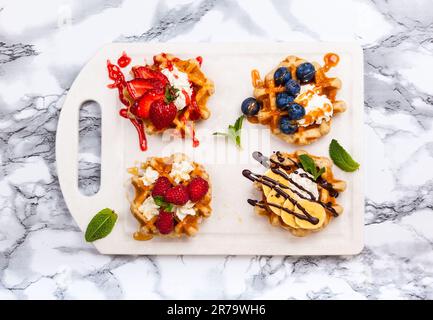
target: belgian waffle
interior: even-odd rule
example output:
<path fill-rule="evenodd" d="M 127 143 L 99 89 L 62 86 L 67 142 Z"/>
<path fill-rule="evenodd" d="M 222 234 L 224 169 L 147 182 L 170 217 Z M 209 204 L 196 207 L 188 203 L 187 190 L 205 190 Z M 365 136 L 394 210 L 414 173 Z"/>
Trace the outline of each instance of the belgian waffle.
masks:
<path fill-rule="evenodd" d="M 344 208 L 337 201 L 338 193 L 344 191 L 346 187 L 346 182 L 335 178 L 332 171 L 332 163 L 330 159 L 309 154 L 304 151 L 300 150 L 293 153 L 281 153 L 273 154 L 270 158 L 270 168 L 264 176 L 259 176 L 254 183 L 255 187 L 260 190 L 262 196 L 261 201 L 248 200 L 255 206 L 255 212 L 260 215 L 267 217 L 270 223 L 275 226 L 279 226 L 289 231 L 295 236 L 302 237 L 307 235 L 313 232 L 317 232 L 325 228 L 332 219 L 342 214 Z M 276 210 L 272 204 L 278 204 L 284 207 L 287 200 L 281 199 L 275 191 L 275 187 L 270 188 L 264 187 L 263 182 L 271 176 L 273 179 L 271 168 L 278 168 L 288 175 L 301 167 L 299 156 L 303 154 L 307 154 L 314 160 L 316 165 L 321 168 L 324 167 L 325 171 L 317 181 L 318 195 L 317 201 L 311 201 L 292 193 L 293 199 L 305 207 L 306 211 L 314 217 L 318 217 L 319 221 L 316 225 L 307 221 L 299 219 L 280 210 Z M 286 186 L 290 186 L 288 180 L 282 179 L 279 175 L 279 183 Z M 302 212 L 291 205 L 291 209 L 303 216 Z M 285 191 L 290 190 L 282 188 Z"/>
<path fill-rule="evenodd" d="M 284 86 L 275 86 L 273 77 L 276 69 L 280 67 L 285 67 L 289 69 L 292 75 L 292 79 L 296 79 L 296 68 L 307 60 L 294 56 L 288 56 L 273 70 L 266 75 L 262 80 L 258 71 L 254 70 L 252 73 L 252 82 L 254 89 L 253 96 L 262 103 L 262 107 L 257 115 L 246 117 L 251 122 L 269 126 L 273 134 L 287 142 L 298 145 L 306 145 L 310 144 L 329 132 L 331 127 L 332 119 L 328 121 L 323 121 L 319 124 L 315 123 L 305 127 L 299 127 L 298 131 L 293 134 L 285 134 L 280 131 L 279 124 L 279 120 L 281 116 L 288 113 L 277 108 L 276 101 L 276 95 L 285 90 Z M 337 78 L 330 78 L 326 76 L 326 72 L 330 69 L 327 65 L 321 66 L 316 62 L 312 62 L 316 70 L 315 79 L 313 83 L 332 103 L 333 107 L 333 115 L 346 111 L 346 102 L 336 99 L 337 92 L 341 87 L 341 80 Z M 299 102 L 302 106 L 302 101 Z"/>
<path fill-rule="evenodd" d="M 210 112 L 207 106 L 207 102 L 209 98 L 214 92 L 214 85 L 212 81 L 205 76 L 200 67 L 200 63 L 195 59 L 182 60 L 171 54 L 159 54 L 154 57 L 155 64 L 153 68 L 162 69 L 173 63 L 179 71 L 186 73 L 190 82 L 191 82 L 195 93 L 195 97 L 201 118 L 201 119 L 205 120 L 209 118 Z M 194 140 L 194 123 L 190 119 L 190 109 L 186 108 L 185 112 L 178 112 L 175 119 L 173 121 L 173 128 L 184 137 L 186 135 L 190 135 Z M 146 120 L 146 130 L 150 133 L 158 132 L 151 122 L 151 121 Z M 193 127 L 187 128 L 188 124 Z"/>
<path fill-rule="evenodd" d="M 139 209 L 145 200 L 150 197 L 154 185 L 145 186 L 141 179 L 141 172 L 147 168 L 150 167 L 158 172 L 160 176 L 164 176 L 168 178 L 173 185 L 177 185 L 170 173 L 172 168 L 172 164 L 176 161 L 189 160 L 186 155 L 180 153 L 167 157 L 153 157 L 135 167 L 129 168 L 128 172 L 132 175 L 131 180 L 135 195 L 131 202 L 130 207 L 131 212 L 140 224 L 139 230 L 134 233 L 134 239 L 139 240 L 149 240 L 156 236 L 172 237 L 193 236 L 198 232 L 198 225 L 202 222 L 203 218 L 208 218 L 211 214 L 211 187 L 209 175 L 205 170 L 203 166 L 192 161 L 193 169 L 189 174 L 191 179 L 196 177 L 200 177 L 206 180 L 209 184 L 209 190 L 205 196 L 194 204 L 195 216 L 188 215 L 182 220 L 175 216 L 175 225 L 173 231 L 167 235 L 160 234 L 155 224 L 157 219 L 156 216 L 148 220 Z M 183 181 L 182 184 L 186 185 L 187 181 Z"/>

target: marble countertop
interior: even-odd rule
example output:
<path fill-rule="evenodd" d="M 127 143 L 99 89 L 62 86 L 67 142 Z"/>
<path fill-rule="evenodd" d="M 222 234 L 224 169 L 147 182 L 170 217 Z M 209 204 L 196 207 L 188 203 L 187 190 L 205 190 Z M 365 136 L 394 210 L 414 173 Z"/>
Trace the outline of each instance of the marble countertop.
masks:
<path fill-rule="evenodd" d="M 433 68 L 433 8 L 429 0 L 406 1 L 364 0 L 293 1 L 176 0 L 151 1 L 111 0 L 76 1 L 52 0 L 42 2 L 5 0 L 0 5 L 0 299 L 149 298 L 193 298 L 366 299 L 433 299 L 433 172 L 430 168 L 433 158 L 433 84 L 427 71 Z M 358 41 L 364 49 L 365 69 L 365 129 L 367 154 L 364 165 L 366 177 L 365 249 L 356 257 L 270 257 L 110 256 L 99 255 L 92 245 L 87 244 L 66 208 L 56 176 L 54 147 L 57 120 L 65 95 L 83 65 L 102 44 L 114 41 L 209 41 Z M 91 181 L 97 160 L 87 159 L 88 176 Z"/>

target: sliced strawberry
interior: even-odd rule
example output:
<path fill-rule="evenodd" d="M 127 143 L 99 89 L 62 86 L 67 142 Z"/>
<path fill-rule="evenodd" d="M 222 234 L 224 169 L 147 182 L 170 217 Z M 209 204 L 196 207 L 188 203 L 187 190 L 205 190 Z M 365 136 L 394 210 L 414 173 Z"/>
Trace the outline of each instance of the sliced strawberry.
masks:
<path fill-rule="evenodd" d="M 134 100 L 136 100 L 143 96 L 148 90 L 155 90 L 162 91 L 164 87 L 163 83 L 160 80 L 156 79 L 146 79 L 136 78 L 138 79 L 134 79 L 127 82 L 127 89 L 129 93 Z"/>
<path fill-rule="evenodd" d="M 169 82 L 166 76 L 160 72 L 145 66 L 134 66 L 132 69 L 135 78 L 150 79 L 157 79 L 159 80 L 165 85 Z"/>
<path fill-rule="evenodd" d="M 159 100 L 163 101 L 163 95 L 161 92 L 154 90 L 150 90 L 147 92 L 135 103 L 136 107 L 136 115 L 141 118 L 146 119 L 149 117 L 149 113 L 151 104 L 155 101 Z"/>

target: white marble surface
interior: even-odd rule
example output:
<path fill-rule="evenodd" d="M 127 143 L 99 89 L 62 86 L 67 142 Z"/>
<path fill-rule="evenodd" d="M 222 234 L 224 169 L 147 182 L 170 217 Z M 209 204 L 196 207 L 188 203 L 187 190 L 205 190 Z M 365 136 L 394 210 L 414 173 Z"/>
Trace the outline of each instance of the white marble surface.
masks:
<path fill-rule="evenodd" d="M 180 0 L 148 1 L 116 0 L 70 1 L 64 0 L 24 1 L 2 0 L 0 6 L 0 299 L 147 298 L 199 298 L 374 299 L 397 298 L 420 299 L 433 298 L 433 171 L 430 167 L 433 159 L 433 82 L 429 76 L 433 66 L 433 7 L 429 0 L 407 1 L 336 1 L 276 1 L 190 1 Z M 357 40 L 363 46 L 365 55 L 365 127 L 367 156 L 364 164 L 366 171 L 366 191 L 365 248 L 359 256 L 351 257 L 119 257 L 98 255 L 92 245 L 87 244 L 68 212 L 62 197 L 56 177 L 54 147 L 57 120 L 63 99 L 80 68 L 103 43 L 114 41 L 264 41 L 284 41 Z M 98 161 L 85 149 L 83 158 L 90 181 Z M 98 128 L 90 127 L 84 134 L 93 135 Z"/>

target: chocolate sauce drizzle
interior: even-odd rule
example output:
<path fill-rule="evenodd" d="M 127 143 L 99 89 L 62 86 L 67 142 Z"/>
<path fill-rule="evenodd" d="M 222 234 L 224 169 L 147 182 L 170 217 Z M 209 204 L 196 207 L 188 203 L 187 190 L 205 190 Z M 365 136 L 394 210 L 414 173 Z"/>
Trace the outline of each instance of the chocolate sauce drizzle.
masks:
<path fill-rule="evenodd" d="M 300 164 L 290 158 L 284 158 L 279 150 L 275 153 L 277 157 L 278 162 L 265 156 L 261 152 L 257 151 L 253 153 L 253 158 L 260 163 L 263 161 L 274 164 L 277 168 L 281 168 L 285 170 L 289 170 L 293 167 L 286 165 L 281 164 L 287 159 L 291 161 L 296 168 L 300 168 Z M 319 177 L 316 181 L 311 177 L 305 173 L 301 173 L 300 176 L 308 179 L 320 185 L 324 189 L 328 191 L 331 197 L 337 198 L 339 194 L 338 191 L 334 189 L 332 185 L 323 178 Z M 264 167 L 269 168 L 269 165 Z M 257 159 L 261 159 L 260 161 Z"/>
<path fill-rule="evenodd" d="M 241 173 L 249 179 L 253 181 L 257 181 L 275 190 L 279 194 L 288 199 L 295 205 L 295 200 L 293 199 L 285 192 L 280 188 L 288 189 L 300 197 L 300 198 L 315 202 L 321 205 L 335 217 L 339 216 L 336 210 L 332 207 L 332 203 L 324 203 L 315 199 L 313 194 L 295 182 L 284 172 L 279 169 L 289 170 L 293 168 L 291 166 L 281 164 L 286 160 L 278 150 L 276 153 L 277 161 L 264 156 L 261 152 L 257 151 L 252 154 L 254 159 L 260 163 L 266 168 L 270 168 L 275 173 L 281 176 L 299 189 L 308 194 L 309 198 L 306 197 L 297 191 L 274 180 L 266 176 L 253 174 L 250 170 L 245 170 Z M 335 198 L 338 197 L 338 192 L 333 188 L 331 184 L 321 177 L 319 177 L 315 182 L 314 179 L 305 173 L 297 173 L 302 177 L 307 178 L 316 183 L 329 192 L 330 196 Z M 300 164 L 293 160 L 294 159 L 286 158 L 292 162 L 295 168 L 300 168 Z M 305 214 L 307 211 L 298 204 L 297 207 Z M 285 193 L 283 194 L 278 192 L 277 188 Z M 307 217 L 302 218 L 312 223 Z M 307 213 L 310 217 L 316 219 Z M 296 214 L 288 212 L 296 216 Z M 252 203 L 248 200 L 250 204 Z M 317 224 L 318 222 L 312 224 Z"/>
<path fill-rule="evenodd" d="M 299 203 L 288 194 L 280 188 L 280 183 L 279 183 L 273 179 L 266 176 L 252 173 L 250 170 L 246 169 L 242 171 L 243 176 L 254 182 L 256 181 L 264 185 L 265 185 L 274 190 L 280 195 L 291 202 L 295 206 L 304 214 L 299 214 L 285 208 L 284 207 L 285 211 L 301 219 L 306 220 L 315 225 L 319 222 L 319 219 L 310 215 Z M 268 203 L 266 204 L 272 206 L 278 206 L 274 204 Z M 250 199 L 248 201 L 251 205 L 250 200 L 255 201 Z M 283 209 L 279 205 L 278 208 Z"/>
<path fill-rule="evenodd" d="M 309 220 L 303 215 L 292 211 L 279 205 L 278 205 L 271 203 L 264 203 L 266 202 L 250 199 L 247 200 L 247 201 L 250 205 L 255 206 L 266 209 L 266 206 L 270 206 L 275 207 L 284 211 L 295 216 L 300 219 L 307 220 L 314 224 L 316 224 L 319 222 L 317 218 L 314 217 L 310 217 L 318 221 L 315 223 L 314 223 Z"/>

